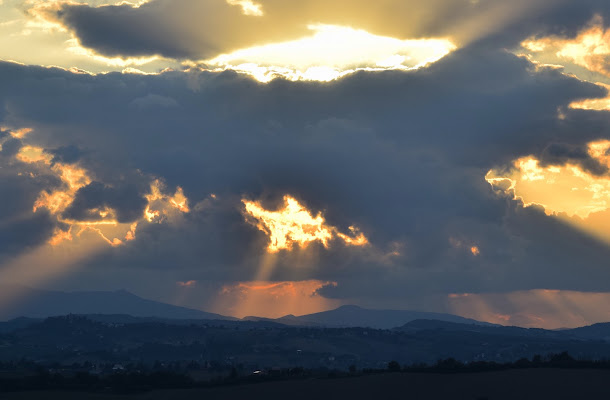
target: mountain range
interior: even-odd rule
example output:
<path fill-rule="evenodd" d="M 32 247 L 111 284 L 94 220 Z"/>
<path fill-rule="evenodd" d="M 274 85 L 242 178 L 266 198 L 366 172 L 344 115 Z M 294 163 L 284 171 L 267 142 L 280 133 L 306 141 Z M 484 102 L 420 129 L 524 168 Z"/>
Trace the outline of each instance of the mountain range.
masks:
<path fill-rule="evenodd" d="M 203 320 L 239 320 L 236 318 L 144 299 L 124 290 L 110 291 L 95 291 L 65 292 L 6 286 L 0 288 L 0 304 L 10 304 L 10 307 L 0 307 L 0 319 L 5 321 L 21 317 L 33 318 L 37 319 L 68 314 L 97 315 L 98 320 L 103 315 L 124 315 L 123 319 L 130 317 L 144 317 L 162 319 Z M 389 329 L 401 326 L 411 321 L 422 319 L 488 326 L 492 324 L 449 314 L 428 312 L 401 310 L 381 310 L 367 309 L 353 305 L 344 305 L 337 309 L 300 316 L 288 315 L 275 319 L 250 316 L 241 320 L 276 323 L 292 326 L 346 327 L 362 327 L 380 329 Z M 2 299 L 10 295 L 19 299 L 15 302 L 7 302 Z"/>
<path fill-rule="evenodd" d="M 454 358 L 458 360 L 508 362 L 539 355 L 558 354 L 566 351 L 578 358 L 597 360 L 610 358 L 610 322 L 573 329 L 551 330 L 494 325 L 449 314 L 396 310 L 374 310 L 348 305 L 332 310 L 301 316 L 288 315 L 277 319 L 250 317 L 239 319 L 144 299 L 123 290 L 106 292 L 59 292 L 27 289 L 18 302 L 0 312 L 1 318 L 8 321 L 0 322 L 0 361 L 26 359 L 69 364 L 76 362 L 131 362 L 138 360 L 147 363 L 193 360 L 206 365 L 246 365 L 253 368 L 261 366 L 346 368 L 354 363 L 363 368 L 377 368 L 394 359 L 402 363 L 432 363 L 440 359 Z M 0 301 L 7 298 L 9 291 L 0 291 Z"/>
<path fill-rule="evenodd" d="M 423 319 L 442 321 L 465 324 L 471 324 L 487 326 L 494 326 L 492 324 L 462 317 L 450 314 L 429 312 L 402 310 L 388 310 L 368 309 L 353 305 L 345 305 L 336 309 L 300 316 L 289 315 L 274 319 L 263 318 L 251 316 L 243 318 L 245 320 L 256 321 L 272 321 L 293 326 L 305 326 L 342 327 L 363 327 L 379 329 L 389 329 L 401 326 L 411 321 Z"/>
<path fill-rule="evenodd" d="M 133 323 L 170 321 L 174 324 L 196 323 L 202 321 L 248 322 L 276 326 L 347 328 L 357 327 L 379 329 L 393 329 L 405 332 L 419 332 L 424 330 L 463 331 L 484 334 L 519 336 L 545 336 L 549 337 L 570 336 L 581 339 L 605 340 L 610 341 L 610 323 L 602 323 L 574 329 L 566 329 L 559 331 L 502 326 L 449 314 L 419 311 L 366 309 L 355 305 L 345 305 L 335 309 L 301 316 L 287 315 L 276 319 L 251 316 L 242 319 L 169 304 L 142 298 L 125 290 L 109 291 L 85 291 L 67 292 L 44 290 L 4 285 L 0 287 L 0 322 L 0 331 L 14 327 L 22 327 L 44 318 L 71 314 L 86 315 L 90 318 L 102 322 L 129 324 Z M 9 303 L 7 299 L 18 299 Z"/>

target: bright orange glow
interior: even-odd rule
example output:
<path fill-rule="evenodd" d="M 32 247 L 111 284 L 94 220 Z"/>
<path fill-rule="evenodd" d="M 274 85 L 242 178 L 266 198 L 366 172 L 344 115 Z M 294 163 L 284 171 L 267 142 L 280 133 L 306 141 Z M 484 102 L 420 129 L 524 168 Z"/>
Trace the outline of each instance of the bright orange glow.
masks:
<path fill-rule="evenodd" d="M 33 212 L 37 211 L 41 208 L 46 208 L 53 214 L 57 214 L 61 211 L 65 209 L 72 203 L 73 197 L 68 193 L 60 191 L 55 191 L 50 193 L 46 191 L 42 191 L 39 195 L 33 206 Z"/>
<path fill-rule="evenodd" d="M 71 203 L 77 191 L 91 182 L 86 170 L 77 166 L 60 163 L 51 164 L 52 156 L 39 147 L 29 146 L 23 146 L 15 157 L 22 162 L 31 164 L 40 163 L 59 177 L 64 185 L 63 188 L 51 192 L 45 191 L 41 192 L 33 207 L 34 212 L 41 208 L 45 207 L 53 214 L 57 214 L 65 210 Z"/>
<path fill-rule="evenodd" d="M 221 55 L 203 63 L 222 69 L 229 69 L 248 74 L 262 82 L 268 82 L 277 77 L 294 80 L 332 81 L 359 70 L 384 70 L 395 69 L 406 70 L 419 68 L 440 59 L 456 48 L 448 39 L 399 40 L 394 38 L 374 35 L 365 31 L 341 26 L 317 24 L 308 26 L 315 33 L 311 36 L 296 40 L 253 47 Z"/>
<path fill-rule="evenodd" d="M 16 157 L 19 161 L 26 163 L 35 163 L 42 162 L 46 164 L 50 164 L 52 157 L 50 154 L 45 153 L 43 148 L 32 146 L 27 145 L 22 147 L 19 151 Z"/>
<path fill-rule="evenodd" d="M 582 326 L 610 320 L 610 311 L 606 306 L 610 300 L 610 293 L 602 293 L 539 289 L 534 290 L 520 291 L 505 293 L 471 293 L 449 294 L 448 299 L 451 312 L 469 318 L 505 325 L 514 325 L 526 327 L 536 327 L 551 329 Z"/>
<path fill-rule="evenodd" d="M 54 170 L 59 173 L 62 180 L 72 189 L 79 189 L 91 183 L 91 179 L 90 179 L 86 170 L 82 168 L 75 166 L 66 164 L 56 163 L 53 167 Z"/>
<path fill-rule="evenodd" d="M 486 174 L 486 179 L 499 194 L 507 195 L 515 199 L 522 201 L 525 207 L 536 205 L 543 207 L 547 215 L 555 217 L 599 239 L 610 243 L 610 233 L 607 228 L 610 221 L 610 179 L 609 175 L 595 176 L 584 170 L 578 165 L 568 164 L 561 166 L 540 167 L 538 160 L 531 156 L 518 159 L 513 162 L 513 169 L 509 173 L 491 170 Z M 603 165 L 610 167 L 610 155 L 606 155 L 610 147 L 610 141 L 602 140 L 589 143 L 588 148 L 589 155 Z"/>
<path fill-rule="evenodd" d="M 188 200 L 181 187 L 177 187 L 174 195 L 165 194 L 165 185 L 158 178 L 151 183 L 149 194 L 145 196 L 148 201 L 148 204 L 144 212 L 144 216 L 148 222 L 161 222 L 172 214 L 172 210 L 176 210 L 182 213 L 189 213 L 190 209 L 188 205 Z"/>
<path fill-rule="evenodd" d="M 475 256 L 481 255 L 480 254 L 480 250 L 478 246 L 472 246 L 470 249 L 471 254 Z"/>
<path fill-rule="evenodd" d="M 183 190 L 181 187 L 177 187 L 176 193 L 170 199 L 171 204 L 180 211 L 184 213 L 188 213 L 190 211 L 188 205 L 188 200 L 184 195 Z"/>
<path fill-rule="evenodd" d="M 160 212 L 157 210 L 151 211 L 149 206 L 148 204 L 144 212 L 145 214 L 145 218 L 149 221 L 147 222 L 152 222 L 156 219 L 160 217 Z"/>
<path fill-rule="evenodd" d="M 51 191 L 44 190 L 40 193 L 33 206 L 33 213 L 45 207 L 59 222 L 69 225 L 67 232 L 57 228 L 48 243 L 55 247 L 74 239 L 73 228 L 77 226 L 81 228 L 75 237 L 80 237 L 84 231 L 94 232 L 104 241 L 112 246 L 122 245 L 126 241 L 134 240 L 137 223 L 129 224 L 119 224 L 116 219 L 114 210 L 107 208 L 90 210 L 99 215 L 99 219 L 90 221 L 80 221 L 65 219 L 61 215 L 72 203 L 78 190 L 90 184 L 92 180 L 87 170 L 77 165 L 60 163 L 61 162 L 51 163 L 52 156 L 39 147 L 31 146 L 24 146 L 17 155 L 17 159 L 23 162 L 36 165 L 40 169 L 53 173 L 61 180 L 62 186 L 55 190 Z M 177 200 L 186 201 L 178 196 Z M 124 240 L 118 239 L 124 235 Z M 126 235 L 124 229 L 128 229 Z M 182 206 L 186 206 L 186 202 Z"/>
<path fill-rule="evenodd" d="M 269 252 L 276 252 L 282 249 L 291 250 L 294 242 L 303 247 L 305 247 L 309 242 L 318 241 L 328 248 L 328 242 L 333 238 L 332 228 L 326 227 L 324 219 L 320 213 L 315 217 L 295 199 L 289 196 L 284 196 L 285 207 L 277 211 L 270 211 L 266 210 L 258 203 L 242 200 L 245 205 L 246 212 L 257 220 L 256 226 L 262 231 L 269 235 L 270 242 L 268 248 Z"/>
<path fill-rule="evenodd" d="M 56 228 L 52 237 L 48 242 L 51 246 L 56 246 L 60 244 L 61 242 L 66 241 L 70 241 L 72 240 L 71 227 L 66 231 L 64 231 L 60 229 Z"/>
<path fill-rule="evenodd" d="M 512 193 L 515 199 L 521 199 L 526 207 L 535 204 L 543 206 L 548 216 L 557 213 L 565 213 L 570 216 L 576 215 L 584 219 L 592 213 L 605 210 L 610 206 L 610 178 L 594 176 L 575 165 L 569 164 L 562 166 L 541 167 L 538 160 L 532 157 L 526 157 L 515 160 L 513 172 L 507 175 L 493 170 L 488 172 L 486 179 L 493 187 L 507 193 Z M 590 147 L 590 154 L 595 153 L 601 142 L 597 142 Z M 606 163 L 606 159 L 601 160 Z"/>
<path fill-rule="evenodd" d="M 336 286 L 336 282 L 327 282 L 315 280 L 305 281 L 286 281 L 276 282 L 260 281 L 242 282 L 224 286 L 218 296 L 218 302 L 214 307 L 215 311 L 239 317 L 252 316 L 258 316 L 272 318 L 280 317 L 288 314 L 299 315 L 323 311 L 334 308 L 342 304 L 338 301 L 327 299 L 317 294 L 318 290 L 325 286 L 330 285 Z"/>
<path fill-rule="evenodd" d="M 10 130 L 11 135 L 15 138 L 21 139 L 25 137 L 28 133 L 32 132 L 32 129 L 30 128 L 22 128 L 20 129 L 14 130 Z"/>
<path fill-rule="evenodd" d="M 573 63 L 594 72 L 610 77 L 610 65 L 607 58 L 610 57 L 610 30 L 604 29 L 604 22 L 601 16 L 596 16 L 586 28 L 574 39 L 565 39 L 558 37 L 548 37 L 539 39 L 533 38 L 525 41 L 520 45 L 533 53 L 550 52 L 554 53 L 559 58 Z"/>
<path fill-rule="evenodd" d="M 328 248 L 329 242 L 335 238 L 341 238 L 347 245 L 360 246 L 368 244 L 367 238 L 354 227 L 350 227 L 350 231 L 357 236 L 351 237 L 341 233 L 336 228 L 326 224 L 321 212 L 315 216 L 295 199 L 287 195 L 283 197 L 284 207 L 276 211 L 270 211 L 263 208 L 259 202 L 242 200 L 246 213 L 246 220 L 268 235 L 269 239 L 268 252 L 273 253 L 283 250 L 292 250 L 294 244 L 305 249 L 309 243 L 320 242 L 324 247 Z"/>
<path fill-rule="evenodd" d="M 353 226 L 349 226 L 348 228 L 353 236 L 349 236 L 340 232 L 336 232 L 336 235 L 346 243 L 346 244 L 354 246 L 363 246 L 369 244 L 368 239 L 364 235 L 359 229 Z"/>
<path fill-rule="evenodd" d="M 126 233 L 125 238 L 126 241 L 131 241 L 136 239 L 136 231 L 138 224 L 138 222 L 136 221 L 130 225 L 130 230 Z"/>

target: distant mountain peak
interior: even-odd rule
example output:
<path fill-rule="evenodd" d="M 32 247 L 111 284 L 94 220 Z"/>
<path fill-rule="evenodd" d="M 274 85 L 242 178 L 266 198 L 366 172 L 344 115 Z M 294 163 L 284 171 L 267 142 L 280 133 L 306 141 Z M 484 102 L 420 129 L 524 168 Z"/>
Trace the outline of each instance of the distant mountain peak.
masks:
<path fill-rule="evenodd" d="M 351 327 L 357 327 L 381 329 L 388 329 L 400 327 L 411 321 L 419 319 L 437 320 L 465 324 L 488 325 L 493 325 L 487 323 L 461 317 L 457 315 L 428 312 L 404 310 L 389 310 L 369 309 L 356 305 L 351 305 L 347 304 L 331 310 L 300 316 L 287 315 L 277 319 L 265 319 L 290 325 L 299 326 Z M 249 317 L 256 321 L 257 317 Z"/>
<path fill-rule="evenodd" d="M 112 291 L 84 291 L 66 292 L 32 289 L 28 289 L 27 294 L 14 304 L 1 310 L 0 315 L 0 320 L 8 320 L 19 317 L 42 318 L 60 315 L 75 314 L 127 314 L 137 317 L 152 317 L 178 319 L 206 319 L 235 320 L 235 318 L 228 317 L 199 310 L 182 307 L 142 298 L 124 289 Z"/>

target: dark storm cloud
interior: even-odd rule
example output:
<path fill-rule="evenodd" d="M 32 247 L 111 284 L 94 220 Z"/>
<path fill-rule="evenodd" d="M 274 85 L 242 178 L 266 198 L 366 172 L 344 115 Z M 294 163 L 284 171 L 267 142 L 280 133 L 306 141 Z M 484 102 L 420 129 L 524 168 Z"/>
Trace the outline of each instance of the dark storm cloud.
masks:
<path fill-rule="evenodd" d="M 51 163 L 55 163 L 59 162 L 67 164 L 72 164 L 76 162 L 83 156 L 83 152 L 78 146 L 72 145 L 66 145 L 68 146 L 63 146 L 53 149 L 49 149 L 45 151 L 53 156 Z"/>
<path fill-rule="evenodd" d="M 192 49 L 184 46 L 185 41 L 178 38 L 184 34 L 179 27 L 170 27 L 165 21 L 165 16 L 169 6 L 153 7 L 145 4 L 143 9 L 135 8 L 129 5 L 105 6 L 94 8 L 87 5 L 65 5 L 56 12 L 55 16 L 74 31 L 83 46 L 96 49 L 100 54 L 111 56 L 121 55 L 132 56 L 143 56 L 159 54 L 169 57 L 181 58 L 193 55 Z M 192 37 L 188 42 L 194 46 L 198 41 L 196 37 Z"/>
<path fill-rule="evenodd" d="M 277 38 L 281 35 L 281 28 L 275 27 L 271 29 L 260 21 L 243 15 L 239 7 L 229 5 L 223 0 L 198 1 L 188 0 L 179 2 L 167 1 L 153 1 L 136 8 L 130 5 L 91 7 L 87 5 L 65 4 L 45 8 L 43 13 L 47 18 L 56 19 L 74 32 L 83 46 L 95 49 L 99 53 L 108 56 L 141 56 L 160 55 L 173 58 L 206 58 L 226 50 L 237 43 L 251 43 L 264 32 Z M 238 33 L 235 26 L 244 24 L 246 32 Z"/>
<path fill-rule="evenodd" d="M 119 223 L 132 222 L 141 218 L 143 214 L 147 201 L 137 189 L 135 186 L 131 185 L 120 187 L 111 187 L 99 182 L 93 182 L 88 185 L 81 188 L 77 191 L 71 204 L 64 212 L 64 217 L 68 219 L 83 221 L 99 220 L 99 211 L 108 208 L 116 211 L 116 218 Z"/>
<path fill-rule="evenodd" d="M 449 246 L 442 248 L 437 241 L 437 258 L 430 263 L 388 273 L 366 269 L 340 279 L 341 285 L 321 288 L 320 294 L 329 298 L 366 299 L 369 304 L 386 304 L 393 299 L 399 298 L 426 308 L 425 301 L 432 301 L 435 296 L 428 298 L 431 294 L 492 292 L 505 292 L 545 288 L 591 292 L 607 292 L 608 270 L 600 260 L 610 254 L 607 244 L 586 235 L 556 219 L 548 217 L 540 207 L 523 207 L 518 201 L 504 208 L 506 212 L 501 221 L 479 223 L 468 220 L 460 221 L 460 232 L 470 230 L 482 252 L 476 259 L 464 252 L 457 254 Z"/>
<path fill-rule="evenodd" d="M 2 144 L 3 149 L 0 153 L 0 263 L 7 257 L 19 254 L 45 242 L 50 237 L 56 224 L 47 212 L 42 211 L 33 215 L 32 207 L 40 191 L 45 187 L 51 187 L 54 181 L 43 176 L 32 178 L 26 166 L 14 160 L 15 149 L 21 146 L 16 144 L 19 139 L 6 139 Z"/>
<path fill-rule="evenodd" d="M 528 36 L 554 34 L 573 37 L 595 14 L 610 16 L 610 7 L 605 0 L 584 0 L 577 2 L 554 0 L 517 0 L 509 2 L 501 0 L 438 0 L 423 2 L 388 0 L 373 2 L 366 0 L 312 0 L 294 3 L 281 0 L 260 0 L 264 15 L 257 17 L 243 15 L 239 6 L 231 6 L 223 0 L 184 0 L 177 2 L 170 0 L 154 0 L 137 7 L 126 5 L 94 7 L 70 3 L 48 6 L 41 12 L 45 17 L 59 22 L 75 34 L 82 45 L 106 56 L 126 57 L 160 55 L 172 58 L 204 59 L 254 45 L 294 39 L 310 34 L 306 25 L 313 23 L 341 25 L 367 30 L 372 33 L 405 39 L 425 37 L 451 37 L 461 45 L 478 42 L 499 48 L 516 46 Z"/>
<path fill-rule="evenodd" d="M 0 144 L 2 145 L 0 153 L 1 156 L 10 158 L 16 155 L 22 147 L 22 143 L 20 139 L 14 138 L 10 138 L 4 141 Z"/>
<path fill-rule="evenodd" d="M 91 209 L 107 206 L 125 210 L 123 220 L 132 220 L 142 209 L 141 196 L 152 176 L 162 178 L 171 194 L 177 185 L 183 187 L 192 211 L 173 224 L 138 224 L 137 240 L 102 253 L 91 261 L 79 280 L 111 265 L 115 280 L 136 273 L 143 287 L 158 289 L 135 271 L 156 270 L 170 281 L 194 280 L 216 282 L 254 279 L 268 238 L 255 227 L 246 223 L 240 212 L 242 196 L 278 205 L 282 195 L 290 192 L 315 212 L 322 211 L 330 224 L 344 231 L 352 224 L 361 228 L 373 245 L 369 248 L 353 248 L 335 244 L 328 250 L 316 245 L 309 259 L 301 253 L 279 254 L 271 279 L 318 279 L 338 282 L 338 287 L 322 289 L 326 295 L 344 298 L 396 301 L 421 299 L 424 294 L 547 287 L 609 290 L 608 248 L 536 210 L 495 194 L 483 178 L 488 170 L 522 156 L 542 153 L 554 143 L 571 143 L 572 152 L 546 151 L 555 157 L 579 158 L 578 148 L 595 139 L 610 138 L 610 119 L 607 113 L 568 109 L 575 99 L 603 97 L 606 91 L 554 69 L 537 66 L 505 51 L 478 45 L 459 50 L 425 69 L 408 72 L 358 73 L 331 83 L 274 81 L 265 85 L 231 72 L 167 72 L 157 76 L 117 74 L 77 75 L 64 70 L 0 63 L 0 103 L 10 110 L 12 122 L 34 128 L 27 140 L 50 150 L 74 145 L 92 151 L 77 161 L 95 177 L 95 183 L 80 190 L 69 214 L 83 219 Z M 170 107 L 132 107 L 135 99 L 174 99 Z M 114 191 L 135 184 L 138 189 L 119 193 Z M 469 250 L 474 244 L 480 248 L 479 256 Z M 590 274 L 581 275 L 580 262 Z"/>
<path fill-rule="evenodd" d="M 0 260 L 4 260 L 4 256 L 9 256 L 22 253 L 23 251 L 44 243 L 48 239 L 56 225 L 47 213 L 42 212 L 17 220 L 13 220 L 9 219 L 0 225 Z"/>
<path fill-rule="evenodd" d="M 600 176 L 608 173 L 608 166 L 601 164 L 599 160 L 592 157 L 588 152 L 588 148 L 585 144 L 577 145 L 571 145 L 563 143 L 552 143 L 544 149 L 539 158 L 540 164 L 543 168 L 549 165 L 557 165 L 562 166 L 568 163 L 579 165 L 584 170 L 594 175 Z"/>

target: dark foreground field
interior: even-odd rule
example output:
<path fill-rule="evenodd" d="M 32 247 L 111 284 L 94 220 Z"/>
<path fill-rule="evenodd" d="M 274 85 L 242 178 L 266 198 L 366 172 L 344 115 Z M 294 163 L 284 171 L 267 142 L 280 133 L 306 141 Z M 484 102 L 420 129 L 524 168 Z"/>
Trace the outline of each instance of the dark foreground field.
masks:
<path fill-rule="evenodd" d="M 389 373 L 348 378 L 299 380 L 271 382 L 199 389 L 172 390 L 156 391 L 133 395 L 94 394 L 71 392 L 29 392 L 0 394 L 0 399 L 17 399 L 108 400 L 207 399 L 262 399 L 277 400 L 346 399 L 350 400 L 387 398 L 392 399 L 486 400 L 563 399 L 610 399 L 610 370 L 529 369 L 479 373 L 442 374 L 432 373 Z"/>

